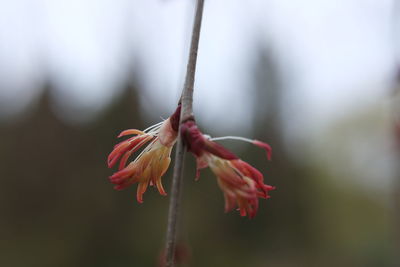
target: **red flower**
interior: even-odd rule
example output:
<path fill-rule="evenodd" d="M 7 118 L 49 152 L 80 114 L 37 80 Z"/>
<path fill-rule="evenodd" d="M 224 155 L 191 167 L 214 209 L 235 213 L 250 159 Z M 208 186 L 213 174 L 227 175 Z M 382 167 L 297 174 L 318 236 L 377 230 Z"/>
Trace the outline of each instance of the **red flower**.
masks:
<path fill-rule="evenodd" d="M 256 215 L 258 208 L 258 198 L 269 198 L 268 192 L 275 187 L 263 183 L 264 177 L 259 171 L 247 163 L 241 160 L 231 152 L 222 146 L 211 140 L 236 139 L 247 141 L 265 149 L 269 160 L 271 156 L 271 149 L 269 145 L 260 141 L 231 136 L 211 139 L 201 133 L 194 121 L 190 120 L 184 123 L 181 127 L 181 134 L 187 148 L 191 152 L 196 156 L 197 164 L 197 172 L 196 179 L 199 179 L 199 170 L 209 166 L 217 177 L 217 181 L 224 194 L 225 202 L 225 211 L 229 211 L 237 206 L 242 217 L 248 215 L 251 219 Z"/>
<path fill-rule="evenodd" d="M 111 183 L 115 184 L 115 189 L 120 190 L 125 188 L 135 183 L 139 184 L 137 190 L 137 201 L 143 203 L 143 195 L 149 185 L 156 186 L 161 195 L 167 195 L 161 183 L 161 178 L 168 168 L 171 160 L 170 156 L 172 148 L 176 141 L 180 114 L 180 104 L 173 115 L 167 119 L 157 124 L 151 126 L 143 131 L 132 129 L 126 130 L 120 133 L 119 137 L 135 134 L 136 136 L 130 138 L 116 145 L 108 157 L 108 167 L 112 167 L 120 160 L 118 171 L 110 177 Z M 136 158 L 126 166 L 127 161 L 131 155 L 141 148 L 144 144 L 148 144 Z"/>

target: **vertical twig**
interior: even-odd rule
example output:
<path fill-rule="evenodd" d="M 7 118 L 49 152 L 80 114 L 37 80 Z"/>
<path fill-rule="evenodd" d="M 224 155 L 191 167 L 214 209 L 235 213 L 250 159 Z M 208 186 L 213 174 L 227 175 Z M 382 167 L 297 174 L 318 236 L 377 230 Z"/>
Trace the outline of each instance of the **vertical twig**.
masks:
<path fill-rule="evenodd" d="M 400 93 L 400 75 L 399 62 L 397 62 L 397 67 L 396 84 L 394 90 L 394 99 L 392 105 L 392 111 L 394 115 L 394 121 L 393 125 L 395 142 L 395 163 L 397 160 L 397 164 L 395 166 L 395 174 L 393 184 L 393 191 L 392 195 L 393 207 L 392 205 L 393 213 L 393 230 L 394 234 L 393 255 L 393 260 L 392 262 L 393 266 L 400 266 L 400 256 L 397 251 L 400 251 L 400 164 L 399 166 L 400 158 L 400 111 L 399 107 Z M 393 6 L 391 10 L 392 12 L 391 16 L 392 24 L 393 47 L 398 47 L 400 43 L 400 39 L 395 37 L 398 37 L 398 25 L 400 25 L 400 1 L 394 1 Z M 396 59 L 399 61 L 399 58 Z"/>
<path fill-rule="evenodd" d="M 171 196 L 169 208 L 166 241 L 166 267 L 174 267 L 174 262 L 175 250 L 177 235 L 177 224 L 180 208 L 180 199 L 182 184 L 184 155 L 185 153 L 184 145 L 179 134 L 176 151 L 175 162 L 171 191 Z M 196 67 L 198 48 L 204 3 L 204 0 L 197 0 L 197 3 L 192 33 L 190 50 L 184 86 L 182 91 L 181 98 L 182 110 L 181 108 L 180 125 L 184 121 L 193 116 L 192 104 L 193 102 L 193 91 Z"/>
<path fill-rule="evenodd" d="M 393 183 L 393 210 L 394 242 L 394 246 L 393 253 L 394 251 L 393 266 L 400 266 L 400 256 L 395 252 L 400 250 L 400 164 L 399 166 L 400 158 L 400 111 L 399 107 L 400 99 L 400 71 L 397 78 L 397 83 L 396 90 L 392 106 L 394 120 L 393 126 L 395 146 L 395 162 L 398 162 L 395 166 L 395 175 Z"/>

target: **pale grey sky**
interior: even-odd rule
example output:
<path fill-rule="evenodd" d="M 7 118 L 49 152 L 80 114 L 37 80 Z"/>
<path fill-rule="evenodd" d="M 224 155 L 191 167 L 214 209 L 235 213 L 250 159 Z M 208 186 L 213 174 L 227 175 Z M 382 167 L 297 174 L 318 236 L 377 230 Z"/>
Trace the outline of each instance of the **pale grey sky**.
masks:
<path fill-rule="evenodd" d="M 250 125 L 245 119 L 252 110 L 245 107 L 252 102 L 247 90 L 253 85 L 251 67 L 256 41 L 262 40 L 275 51 L 287 76 L 291 94 L 288 99 L 287 117 L 292 119 L 291 126 L 298 128 L 297 122 L 301 121 L 304 129 L 318 127 L 354 108 L 384 97 L 393 73 L 395 64 L 392 21 L 394 0 L 208 0 L 206 4 L 200 48 L 198 71 L 196 83 L 195 106 L 203 120 L 209 123 L 218 123 L 224 118 L 222 127 L 232 128 L 235 124 L 243 134 Z M 154 116 L 172 109 L 180 92 L 185 68 L 193 5 L 193 1 L 181 0 L 121 0 L 117 1 L 107 0 L 0 0 L 0 101 L 15 111 L 23 107 L 37 92 L 33 89 L 46 70 L 56 77 L 60 87 L 56 98 L 57 106 L 65 112 L 83 107 L 94 112 L 112 100 L 115 85 L 125 76 L 128 65 L 141 65 L 141 83 L 145 89 L 142 95 L 143 107 Z"/>

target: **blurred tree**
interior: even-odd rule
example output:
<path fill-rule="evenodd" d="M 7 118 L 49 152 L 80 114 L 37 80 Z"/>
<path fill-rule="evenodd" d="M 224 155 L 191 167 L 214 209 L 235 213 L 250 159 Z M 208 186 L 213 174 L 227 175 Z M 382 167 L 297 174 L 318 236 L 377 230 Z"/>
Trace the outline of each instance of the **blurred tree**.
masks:
<path fill-rule="evenodd" d="M 157 253 L 154 249 L 150 258 L 140 249 L 142 245 L 135 241 L 134 230 L 141 225 L 133 220 L 133 215 L 137 207 L 133 194 L 115 192 L 107 179 L 111 172 L 106 167 L 106 157 L 118 140 L 115 138 L 121 130 L 134 127 L 140 129 L 143 125 L 136 94 L 137 89 L 128 84 L 120 97 L 92 123 L 84 126 L 72 126 L 64 124 L 54 115 L 51 98 L 52 86 L 49 82 L 44 89 L 41 99 L 25 118 L 12 124 L 0 125 L 0 153 L 2 178 L 0 182 L 1 212 L 3 218 L 0 222 L 1 235 L 0 244 L 0 265 L 5 266 L 126 266 L 127 262 L 143 266 L 152 264 Z M 138 234 L 140 240 L 144 240 L 147 236 Z"/>
<path fill-rule="evenodd" d="M 144 127 L 136 93 L 140 90 L 129 82 L 116 101 L 92 122 L 86 125 L 74 126 L 64 124 L 53 112 L 52 84 L 48 83 L 38 104 L 22 119 L 10 124 L 0 124 L 0 158 L 1 162 L 0 193 L 0 266 L 97 266 L 155 266 L 163 243 L 168 201 L 150 189 L 145 193 L 145 204 L 139 205 L 135 199 L 135 186 L 119 193 L 114 190 L 106 178 L 113 172 L 106 167 L 106 156 L 118 141 L 115 136 L 123 129 Z M 385 244 L 388 240 L 384 217 L 386 211 L 379 202 L 369 197 L 369 193 L 351 185 L 351 179 L 345 184 L 338 183 L 338 177 L 328 171 L 326 164 L 315 159 L 321 155 L 317 153 L 299 162 L 286 147 L 281 113 L 287 104 L 284 100 L 286 92 L 285 78 L 271 50 L 259 45 L 253 72 L 255 75 L 254 97 L 254 121 L 256 138 L 270 143 L 274 150 L 272 162 L 266 162 L 264 151 L 251 146 L 239 156 L 265 173 L 266 183 L 277 187 L 269 200 L 261 201 L 258 215 L 252 221 L 241 217 L 235 212 L 223 213 L 223 197 L 213 175 L 206 169 L 202 172 L 200 181 L 194 182 L 195 173 L 193 158 L 187 160 L 187 164 L 183 197 L 184 213 L 183 224 L 185 245 L 192 256 L 190 266 L 228 266 L 233 267 L 250 266 L 254 267 L 273 266 L 390 266 Z M 333 136 L 326 136 L 326 142 L 334 146 L 341 141 L 333 130 L 329 129 Z M 164 176 L 165 187 L 168 191 L 171 171 Z M 332 128 L 348 127 L 344 125 L 332 125 Z"/>
<path fill-rule="evenodd" d="M 271 192 L 272 198 L 264 203 L 264 209 L 268 209 L 268 212 L 260 213 L 260 219 L 265 220 L 267 227 L 260 229 L 264 236 L 268 236 L 270 246 L 265 249 L 270 257 L 274 258 L 275 253 L 290 255 L 297 257 L 303 257 L 309 249 L 314 249 L 315 238 L 313 232 L 310 200 L 309 196 L 313 189 L 307 169 L 299 165 L 286 151 L 284 139 L 284 130 L 282 120 L 282 112 L 286 105 L 284 101 L 287 91 L 283 74 L 278 61 L 271 49 L 260 43 L 257 50 L 258 54 L 253 71 L 255 75 L 254 107 L 255 134 L 256 138 L 270 143 L 273 149 L 272 161 L 266 164 L 261 151 L 257 151 L 257 156 L 246 155 L 258 166 L 266 166 L 267 170 L 264 168 L 266 183 L 276 186 L 276 190 Z M 281 261 L 288 262 L 288 258 L 284 257 Z"/>

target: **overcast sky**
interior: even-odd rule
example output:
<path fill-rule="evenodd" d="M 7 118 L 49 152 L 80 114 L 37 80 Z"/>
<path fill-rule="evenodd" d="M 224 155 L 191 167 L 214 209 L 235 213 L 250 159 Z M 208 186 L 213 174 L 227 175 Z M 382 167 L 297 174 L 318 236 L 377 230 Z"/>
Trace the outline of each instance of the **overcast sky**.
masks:
<path fill-rule="evenodd" d="M 238 118 L 247 118 L 253 109 L 245 109 L 252 99 L 247 90 L 253 85 L 251 70 L 256 44 L 261 40 L 274 51 L 284 71 L 290 91 L 286 116 L 292 118 L 294 127 L 299 127 L 296 122 L 300 121 L 304 128 L 317 127 L 358 107 L 384 98 L 392 80 L 396 62 L 395 55 L 393 17 L 394 0 L 207 0 L 205 8 L 196 80 L 195 107 L 203 120 L 210 123 L 219 123 L 223 117 L 227 128 L 236 125 L 243 129 L 248 128 L 245 119 L 239 122 Z M 55 99 L 61 114 L 77 116 L 73 111 L 84 107 L 95 112 L 111 101 L 116 92 L 115 85 L 122 81 L 130 67 L 140 66 L 140 83 L 146 91 L 141 94 L 143 106 L 154 117 L 172 110 L 180 93 L 183 82 L 193 10 L 193 1 L 183 0 L 28 0 L 0 0 L 0 99 L 2 112 L 12 113 L 21 109 L 38 93 L 35 88 L 49 72 L 55 78 L 59 87 Z"/>

